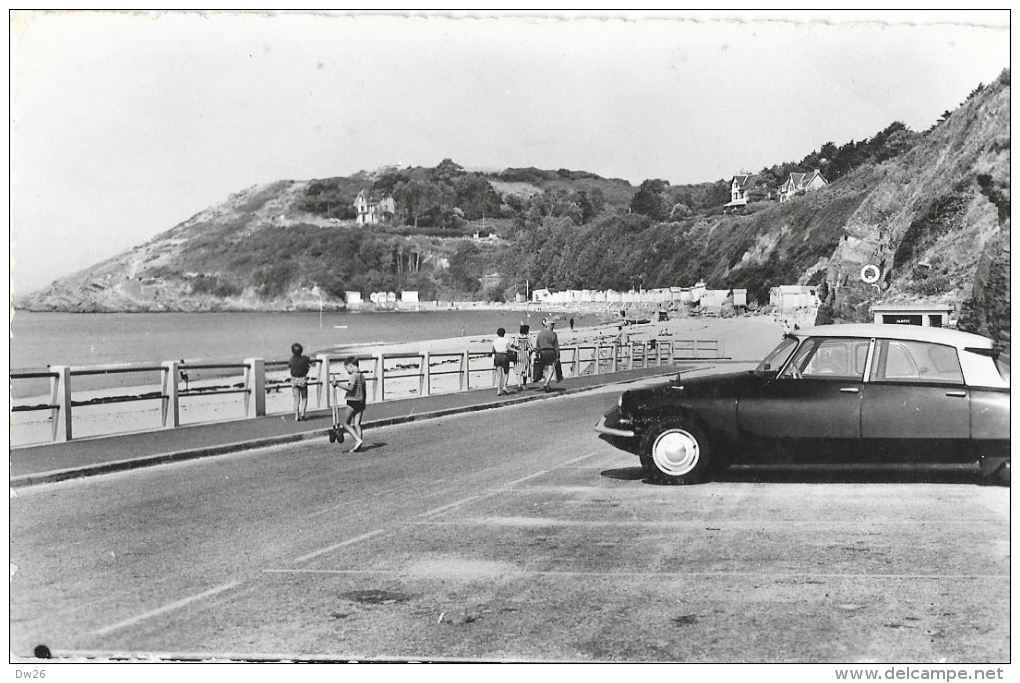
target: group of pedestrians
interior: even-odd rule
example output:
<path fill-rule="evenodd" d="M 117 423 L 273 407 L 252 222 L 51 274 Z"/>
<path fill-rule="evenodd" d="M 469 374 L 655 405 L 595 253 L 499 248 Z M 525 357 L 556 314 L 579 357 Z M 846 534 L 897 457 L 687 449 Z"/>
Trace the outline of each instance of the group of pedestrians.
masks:
<path fill-rule="evenodd" d="M 348 375 L 347 379 L 331 380 L 331 387 L 343 389 L 346 393 L 344 406 L 338 406 L 334 400 L 334 423 L 329 432 L 330 442 L 344 442 L 346 433 L 353 438 L 354 444 L 349 452 L 357 452 L 364 443 L 362 425 L 362 419 L 367 399 L 365 379 L 359 368 L 358 357 L 350 356 L 343 361 Z M 291 346 L 292 356 L 288 362 L 294 402 L 294 421 L 306 421 L 308 374 L 311 364 L 310 358 L 303 354 L 302 344 L 296 343 Z"/>
<path fill-rule="evenodd" d="M 522 391 L 527 389 L 530 381 L 539 381 L 544 392 L 552 391 L 550 384 L 554 379 L 558 381 L 562 380 L 562 371 L 560 365 L 558 336 L 555 331 L 555 321 L 547 319 L 542 322 L 543 326 L 532 343 L 529 324 L 522 324 L 517 335 L 507 338 L 505 328 L 498 328 L 493 344 L 493 355 L 497 376 L 497 396 L 509 394 L 508 388 L 511 366 L 517 378 L 517 390 Z"/>
<path fill-rule="evenodd" d="M 497 395 L 509 395 L 508 384 L 512 368 L 517 378 L 517 391 L 525 391 L 532 380 L 539 382 L 544 392 L 552 391 L 550 385 L 553 380 L 562 381 L 558 336 L 555 331 L 555 321 L 547 319 L 542 321 L 543 327 L 532 342 L 529 325 L 522 324 L 517 335 L 508 338 L 505 328 L 499 328 L 493 344 L 494 365 L 497 373 Z M 331 386 L 346 391 L 345 405 L 339 407 L 334 400 L 334 423 L 329 432 L 330 443 L 345 442 L 345 433 L 351 436 L 354 444 L 349 452 L 357 452 L 364 444 L 362 422 L 367 399 L 365 379 L 359 368 L 358 358 L 351 356 L 343 360 L 348 377 L 330 381 Z M 308 399 L 308 375 L 313 361 L 304 354 L 302 344 L 296 343 L 291 346 L 292 355 L 288 363 L 294 403 L 294 421 L 305 421 Z"/>

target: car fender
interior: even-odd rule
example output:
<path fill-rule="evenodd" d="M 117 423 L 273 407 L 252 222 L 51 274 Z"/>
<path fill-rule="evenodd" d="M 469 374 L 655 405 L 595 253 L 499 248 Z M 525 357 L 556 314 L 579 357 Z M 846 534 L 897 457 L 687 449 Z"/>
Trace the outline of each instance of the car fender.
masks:
<path fill-rule="evenodd" d="M 676 419 L 692 421 L 700 426 L 714 438 L 729 440 L 736 436 L 736 401 L 732 398 L 713 398 L 709 399 L 700 399 L 695 403 L 683 402 L 658 408 L 641 417 L 642 431 L 658 421 Z"/>

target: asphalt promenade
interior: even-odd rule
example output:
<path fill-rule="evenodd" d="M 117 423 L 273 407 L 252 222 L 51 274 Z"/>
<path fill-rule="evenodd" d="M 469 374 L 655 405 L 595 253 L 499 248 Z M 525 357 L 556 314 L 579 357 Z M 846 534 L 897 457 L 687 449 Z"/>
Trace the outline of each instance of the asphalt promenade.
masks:
<path fill-rule="evenodd" d="M 325 439 L 332 424 L 329 410 L 308 410 L 308 421 L 295 422 L 291 415 L 275 415 L 235 421 L 198 424 L 163 430 L 136 432 L 15 448 L 10 451 L 10 487 L 16 488 L 264 447 L 315 439 Z M 497 397 L 493 388 L 368 404 L 362 426 L 369 431 L 374 428 L 540 400 L 614 384 L 621 384 L 707 366 L 703 362 L 669 366 L 638 368 L 613 373 L 566 378 L 560 383 L 552 385 L 556 391 L 545 393 L 532 387 L 525 391 Z M 599 416 L 592 415 L 593 426 Z"/>

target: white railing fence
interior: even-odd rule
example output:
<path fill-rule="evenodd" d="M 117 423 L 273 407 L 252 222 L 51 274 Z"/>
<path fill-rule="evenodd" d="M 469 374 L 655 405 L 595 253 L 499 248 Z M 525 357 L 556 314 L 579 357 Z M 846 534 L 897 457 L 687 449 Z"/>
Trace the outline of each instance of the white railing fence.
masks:
<path fill-rule="evenodd" d="M 159 401 L 161 428 L 174 428 L 182 426 L 181 405 L 193 397 L 238 394 L 243 396 L 243 419 L 267 415 L 267 395 L 281 393 L 290 387 L 287 361 L 270 361 L 260 358 L 248 358 L 239 363 L 189 363 L 182 361 L 166 361 L 160 364 L 121 364 L 98 366 L 50 366 L 45 372 L 10 372 L 11 381 L 50 379 L 49 403 L 15 403 L 11 412 L 49 411 L 50 440 L 69 441 L 73 438 L 73 413 L 84 407 L 136 401 Z M 381 353 L 357 356 L 360 367 L 365 376 L 369 403 L 496 387 L 496 376 L 491 353 L 466 350 L 462 352 L 430 353 Z M 715 340 L 673 340 L 568 346 L 560 348 L 560 360 L 564 377 L 605 374 L 631 369 L 675 364 L 684 361 L 717 359 L 723 357 L 722 344 Z M 80 377 L 129 373 L 148 375 L 158 373 L 157 389 L 132 394 L 105 395 L 74 401 L 73 382 Z M 308 385 L 315 388 L 314 406 L 329 409 L 336 398 L 330 389 L 331 381 L 347 373 L 341 368 L 345 355 L 319 354 L 314 359 Z M 200 382 L 191 380 L 203 374 L 216 374 L 215 380 Z M 151 381 L 139 380 L 140 385 L 151 386 Z"/>

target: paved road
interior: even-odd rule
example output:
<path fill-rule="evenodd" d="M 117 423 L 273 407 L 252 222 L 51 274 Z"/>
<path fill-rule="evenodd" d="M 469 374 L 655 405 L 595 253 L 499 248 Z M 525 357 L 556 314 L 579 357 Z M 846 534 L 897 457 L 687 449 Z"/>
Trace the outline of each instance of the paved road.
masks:
<path fill-rule="evenodd" d="M 612 661 L 1009 661 L 1009 489 L 979 486 L 966 470 L 732 469 L 722 481 L 698 487 L 660 487 L 645 483 L 634 459 L 595 439 L 591 426 L 617 393 L 603 390 L 528 404 L 375 430 L 365 453 L 346 455 L 324 440 L 17 490 L 11 505 L 12 562 L 11 647 L 21 656 L 44 644 L 56 655 L 109 654 L 258 658 Z"/>

